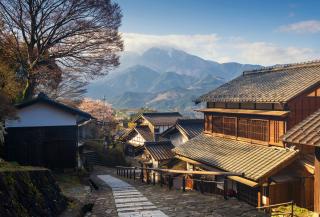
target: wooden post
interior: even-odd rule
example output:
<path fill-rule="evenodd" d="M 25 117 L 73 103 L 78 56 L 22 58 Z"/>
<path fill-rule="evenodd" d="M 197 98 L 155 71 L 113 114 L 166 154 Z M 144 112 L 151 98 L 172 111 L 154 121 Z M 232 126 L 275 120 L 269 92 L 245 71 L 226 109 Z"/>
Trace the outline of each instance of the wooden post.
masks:
<path fill-rule="evenodd" d="M 135 181 L 136 177 L 136 169 L 134 167 L 133 174 L 133 178 Z"/>
<path fill-rule="evenodd" d="M 155 185 L 155 171 L 153 171 L 153 185 Z"/>
<path fill-rule="evenodd" d="M 319 215 L 320 211 L 320 147 L 315 147 L 315 155 L 314 172 L 314 212 L 318 213 Z"/>
<path fill-rule="evenodd" d="M 163 187 L 163 174 L 164 173 L 160 172 L 160 187 Z"/>
<path fill-rule="evenodd" d="M 227 178 L 224 178 L 224 199 L 227 200 L 228 198 L 228 182 Z"/>
<path fill-rule="evenodd" d="M 132 177 L 132 168 L 130 168 L 130 172 L 129 176 L 130 180 Z"/>
<path fill-rule="evenodd" d="M 291 217 L 294 217 L 294 202 L 292 200 L 291 205 Z"/>
<path fill-rule="evenodd" d="M 182 178 L 182 189 L 184 193 L 186 190 L 186 179 L 184 175 Z"/>
<path fill-rule="evenodd" d="M 150 184 L 150 176 L 149 178 L 150 173 L 149 170 L 146 170 L 147 182 L 147 184 Z"/>
<path fill-rule="evenodd" d="M 204 186 L 203 178 L 201 178 L 200 183 L 200 191 L 203 195 L 204 191 L 204 189 L 202 188 L 204 188 L 203 184 Z"/>
<path fill-rule="evenodd" d="M 169 173 L 168 178 L 168 185 L 170 191 L 172 187 L 171 184 L 171 175 Z"/>
<path fill-rule="evenodd" d="M 144 176 L 143 171 L 143 167 L 141 167 L 140 173 L 140 177 L 142 184 L 144 181 Z"/>

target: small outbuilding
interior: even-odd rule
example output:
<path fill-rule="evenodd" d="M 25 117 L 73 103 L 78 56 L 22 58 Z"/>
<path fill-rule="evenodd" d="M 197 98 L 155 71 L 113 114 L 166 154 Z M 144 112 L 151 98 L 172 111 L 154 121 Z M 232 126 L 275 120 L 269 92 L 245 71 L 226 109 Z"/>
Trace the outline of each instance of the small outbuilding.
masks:
<path fill-rule="evenodd" d="M 13 120 L 7 120 L 5 123 L 6 130 L 5 143 L 5 158 L 9 161 L 15 161 L 23 165 L 43 166 L 50 168 L 74 168 L 79 166 L 79 144 L 78 132 L 79 126 L 93 118 L 90 114 L 48 98 L 45 94 L 41 93 L 35 98 L 17 105 L 17 119 Z"/>

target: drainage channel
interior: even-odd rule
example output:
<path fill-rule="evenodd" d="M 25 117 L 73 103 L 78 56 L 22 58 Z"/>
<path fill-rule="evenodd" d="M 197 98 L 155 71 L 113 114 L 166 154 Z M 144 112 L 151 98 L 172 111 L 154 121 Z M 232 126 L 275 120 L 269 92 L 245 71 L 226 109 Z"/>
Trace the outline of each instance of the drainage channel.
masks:
<path fill-rule="evenodd" d="M 115 203 L 119 217 L 169 217 L 161 211 L 157 209 L 157 207 L 131 185 L 121 180 L 110 175 L 98 175 L 98 178 L 105 182 L 106 184 L 110 186 L 113 192 Z"/>

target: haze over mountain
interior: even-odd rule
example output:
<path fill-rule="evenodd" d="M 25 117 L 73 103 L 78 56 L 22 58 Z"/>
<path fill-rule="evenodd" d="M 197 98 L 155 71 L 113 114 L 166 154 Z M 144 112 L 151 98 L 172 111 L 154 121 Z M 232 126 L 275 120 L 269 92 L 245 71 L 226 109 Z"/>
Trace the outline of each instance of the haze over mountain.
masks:
<path fill-rule="evenodd" d="M 220 63 L 203 59 L 197 56 L 189 54 L 183 51 L 171 48 L 151 48 L 142 54 L 132 53 L 125 53 L 120 60 L 121 65 L 118 69 L 112 72 L 104 79 L 95 82 L 89 85 L 88 90 L 88 96 L 94 98 L 102 98 L 105 96 L 108 102 L 112 103 L 114 108 L 133 108 L 148 107 L 160 110 L 178 110 L 183 113 L 190 113 L 194 107 L 192 100 L 198 96 L 222 84 L 239 75 L 245 70 L 249 70 L 262 67 L 258 65 L 241 64 L 232 62 L 230 63 Z"/>

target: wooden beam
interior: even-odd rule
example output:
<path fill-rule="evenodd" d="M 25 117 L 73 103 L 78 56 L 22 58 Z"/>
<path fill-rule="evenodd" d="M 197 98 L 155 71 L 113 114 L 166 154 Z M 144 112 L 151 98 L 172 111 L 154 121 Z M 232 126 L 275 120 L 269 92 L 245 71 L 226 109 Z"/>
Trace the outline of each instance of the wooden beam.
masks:
<path fill-rule="evenodd" d="M 198 162 L 188 158 L 180 156 L 174 156 L 177 158 L 183 161 L 196 165 L 201 166 L 201 167 L 206 169 L 210 171 L 223 172 L 223 171 L 206 165 L 202 163 Z M 234 181 L 236 181 L 251 187 L 256 187 L 260 184 L 258 183 L 245 178 L 238 176 L 228 176 L 228 178 Z"/>
<path fill-rule="evenodd" d="M 314 178 L 314 211 L 318 213 L 320 213 L 320 147 L 315 147 L 315 161 Z"/>

